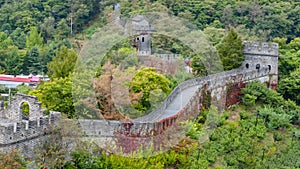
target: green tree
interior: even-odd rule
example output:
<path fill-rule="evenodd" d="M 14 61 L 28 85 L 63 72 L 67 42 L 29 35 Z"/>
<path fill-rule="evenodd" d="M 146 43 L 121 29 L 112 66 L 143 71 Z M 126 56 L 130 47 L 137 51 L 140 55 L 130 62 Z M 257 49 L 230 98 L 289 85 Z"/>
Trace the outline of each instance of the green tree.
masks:
<path fill-rule="evenodd" d="M 53 36 L 55 29 L 54 27 L 55 23 L 55 19 L 52 17 L 47 17 L 49 18 L 45 18 L 43 24 L 41 24 L 41 31 L 44 38 L 45 39 L 52 39 L 53 37 Z"/>
<path fill-rule="evenodd" d="M 30 91 L 31 92 L 33 89 L 28 86 L 24 84 L 20 85 L 19 84 L 16 88 L 17 92 L 20 93 L 28 95 Z"/>
<path fill-rule="evenodd" d="M 48 66 L 47 66 L 49 62 L 51 62 L 53 57 L 55 56 L 55 52 L 54 47 L 50 45 L 50 47 L 46 46 L 44 46 L 41 50 L 41 68 L 43 73 L 46 74 L 48 71 Z"/>
<path fill-rule="evenodd" d="M 243 94 L 242 99 L 245 103 L 247 105 L 251 104 L 258 103 L 271 106 L 271 107 L 275 108 L 276 112 L 283 114 L 282 111 L 283 111 L 290 116 L 291 116 L 291 122 L 295 124 L 299 122 L 300 109 L 299 105 L 298 107 L 295 102 L 291 100 L 284 100 L 284 99 L 279 93 L 274 90 L 269 90 L 266 86 L 266 85 L 261 83 L 257 81 L 253 81 L 253 82 L 248 83 L 246 87 L 241 90 L 242 94 Z"/>
<path fill-rule="evenodd" d="M 55 35 L 54 35 L 56 39 L 63 39 L 68 37 L 70 33 L 70 32 L 69 28 L 70 29 L 66 20 L 64 19 L 60 20 L 57 24 L 57 27 L 55 33 Z"/>
<path fill-rule="evenodd" d="M 279 74 L 281 78 L 285 78 L 289 76 L 291 72 L 298 68 L 300 64 L 300 38 L 296 38 L 291 41 L 289 42 L 291 43 L 286 44 L 286 39 L 282 39 L 276 38 L 274 40 L 275 42 L 279 42 L 280 46 L 279 52 L 280 50 L 281 55 L 279 58 L 279 63 L 278 68 L 280 73 Z"/>
<path fill-rule="evenodd" d="M 192 58 L 191 65 L 192 70 L 194 74 L 198 77 L 204 76 L 207 75 L 207 71 L 204 65 L 199 56 L 196 56 Z"/>
<path fill-rule="evenodd" d="M 27 75 L 31 73 L 38 74 L 42 72 L 41 63 L 41 59 L 39 49 L 35 46 L 34 46 L 27 52 L 24 60 L 23 69 L 23 74 L 27 74 Z"/>
<path fill-rule="evenodd" d="M 263 108 L 259 108 L 258 110 L 259 114 L 264 120 L 266 124 L 266 126 L 270 129 L 277 129 L 281 127 L 287 127 L 291 125 L 290 122 L 292 117 L 279 109 L 272 108 L 269 106 L 264 106 Z"/>
<path fill-rule="evenodd" d="M 72 81 L 70 77 L 65 77 L 67 78 L 53 78 L 51 81 L 42 83 L 39 85 L 37 89 L 29 93 L 32 95 L 38 96 L 39 101 L 42 102 L 42 106 L 46 108 L 46 110 L 50 110 L 57 111 L 61 112 L 65 114 L 70 118 L 75 117 L 75 112 L 73 104 L 72 89 Z"/>
<path fill-rule="evenodd" d="M 5 69 L 7 74 L 10 74 L 15 76 L 18 75 L 22 72 L 22 68 L 23 64 L 22 61 L 19 56 L 16 48 L 15 48 L 13 49 L 12 49 L 10 53 L 9 53 L 7 58 L 5 60 Z"/>
<path fill-rule="evenodd" d="M 129 67 L 134 66 L 137 64 L 137 59 L 135 63 L 127 63 L 131 61 L 130 60 L 129 58 L 134 58 L 135 54 L 135 49 L 131 48 L 124 47 L 120 48 L 119 49 L 110 51 L 110 52 L 107 57 L 111 59 L 112 64 L 116 64 L 116 65 L 121 63 L 122 67 L 125 69 Z"/>
<path fill-rule="evenodd" d="M 223 64 L 224 70 L 229 70 L 234 69 L 240 67 L 243 61 L 244 61 L 244 57 L 242 53 L 243 47 L 242 41 L 241 39 L 235 31 L 231 28 L 227 35 L 224 37 L 221 43 L 218 47 L 218 53 L 221 60 Z"/>
<path fill-rule="evenodd" d="M 161 89 L 164 93 L 168 95 L 170 91 L 170 82 L 167 78 L 160 74 L 156 73 L 156 72 L 155 68 L 141 68 L 136 74 L 130 84 L 130 90 L 132 93 L 140 95 L 140 98 L 139 98 L 137 103 L 134 103 L 134 107 L 139 110 L 142 111 L 148 110 L 151 106 L 150 99 L 149 101 L 150 92 L 153 90 L 157 89 Z"/>
<path fill-rule="evenodd" d="M 38 32 L 38 28 L 36 27 L 32 27 L 31 26 L 30 31 L 29 35 L 26 38 L 26 48 L 29 49 L 30 49 L 35 46 L 40 47 L 44 46 L 43 45 L 43 39 L 40 32 L 39 34 Z"/>
<path fill-rule="evenodd" d="M 13 45 L 13 42 L 11 38 L 9 37 L 8 36 L 6 33 L 2 32 L 0 32 L 0 50 L 6 50 L 8 47 Z"/>
<path fill-rule="evenodd" d="M 18 46 L 19 49 L 24 49 L 26 46 L 26 35 L 22 29 L 18 27 L 19 28 L 17 28 L 10 34 L 10 38 L 11 37 L 13 41 L 15 46 Z"/>
<path fill-rule="evenodd" d="M 0 29 L 1 32 L 5 32 L 6 34 L 10 34 L 12 30 L 11 25 L 8 23 L 6 23 L 2 25 Z"/>
<path fill-rule="evenodd" d="M 283 96 L 284 98 L 294 100 L 299 106 L 300 104 L 300 94 L 299 96 L 300 90 L 300 67 L 292 72 L 291 72 L 290 76 L 287 77 L 281 80 L 280 79 L 278 90 Z"/>
<path fill-rule="evenodd" d="M 56 55 L 48 65 L 48 73 L 49 77 L 54 78 L 60 78 L 60 77 L 64 78 L 68 76 L 73 72 L 76 62 L 77 58 L 77 54 L 73 49 L 69 49 L 65 46 L 63 46 L 58 50 L 56 51 Z"/>
<path fill-rule="evenodd" d="M 222 29 L 218 28 L 220 29 L 213 27 L 206 27 L 203 31 L 206 36 L 208 37 L 209 41 L 213 43 L 213 45 L 216 45 L 220 43 L 225 34 L 225 29 Z"/>
<path fill-rule="evenodd" d="M 243 104 L 245 104 L 247 106 L 254 106 L 255 104 L 255 100 L 256 102 L 257 97 L 249 94 L 245 94 L 242 98 Z"/>

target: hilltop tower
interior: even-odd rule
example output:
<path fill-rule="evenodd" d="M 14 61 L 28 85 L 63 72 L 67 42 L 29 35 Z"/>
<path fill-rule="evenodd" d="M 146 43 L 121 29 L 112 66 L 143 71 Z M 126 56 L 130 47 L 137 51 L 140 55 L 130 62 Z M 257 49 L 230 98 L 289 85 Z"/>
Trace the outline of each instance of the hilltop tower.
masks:
<path fill-rule="evenodd" d="M 140 56 L 147 56 L 151 55 L 151 33 L 155 32 L 154 31 L 154 29 L 145 16 L 141 15 L 135 15 L 137 16 L 133 17 L 131 25 L 131 35 L 134 36 L 134 45 L 137 49 L 139 57 Z"/>
<path fill-rule="evenodd" d="M 244 44 L 245 46 L 243 52 L 244 57 L 245 55 L 245 60 L 243 63 L 242 68 L 246 70 L 255 70 L 260 71 L 264 69 L 267 69 L 270 73 L 270 80 L 271 85 L 277 85 L 278 79 L 278 55 L 279 57 L 278 48 L 278 44 L 276 43 L 270 43 L 270 44 L 265 42 L 261 43 L 257 42 L 245 42 Z"/>

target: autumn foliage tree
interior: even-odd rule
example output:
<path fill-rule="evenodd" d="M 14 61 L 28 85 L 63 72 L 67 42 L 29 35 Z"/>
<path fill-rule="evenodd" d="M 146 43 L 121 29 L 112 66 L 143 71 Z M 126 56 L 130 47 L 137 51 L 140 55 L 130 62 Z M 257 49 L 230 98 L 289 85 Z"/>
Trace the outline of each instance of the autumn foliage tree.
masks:
<path fill-rule="evenodd" d="M 100 114 L 99 115 L 104 117 L 105 119 L 109 118 L 116 118 L 112 116 L 114 115 L 112 114 L 116 114 L 116 110 L 112 97 L 112 84 L 113 76 L 115 69 L 115 65 L 114 65 L 110 63 L 112 62 L 108 61 L 102 66 L 101 71 L 101 76 L 98 78 L 94 80 L 94 87 L 95 91 L 97 108 L 100 110 Z"/>
<path fill-rule="evenodd" d="M 22 158 L 18 151 L 14 149 L 9 152 L 5 153 L 6 154 L 2 153 L 0 155 L 0 168 L 3 169 L 25 169 L 26 167 L 25 163 Z"/>

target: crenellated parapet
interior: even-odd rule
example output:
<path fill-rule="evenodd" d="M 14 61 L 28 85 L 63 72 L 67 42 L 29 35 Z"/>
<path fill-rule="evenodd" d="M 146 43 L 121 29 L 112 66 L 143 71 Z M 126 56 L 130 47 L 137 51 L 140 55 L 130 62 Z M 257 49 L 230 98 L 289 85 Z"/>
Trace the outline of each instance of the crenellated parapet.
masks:
<path fill-rule="evenodd" d="M 244 42 L 244 47 L 243 54 L 259 55 L 266 56 L 271 56 L 278 57 L 279 53 L 278 52 L 278 45 L 277 43 L 273 43 L 261 42 L 263 43 L 257 42 Z"/>
<path fill-rule="evenodd" d="M 2 106 L 0 112 L 1 115 L 0 120 L 0 146 L 10 145 L 12 144 L 29 141 L 33 139 L 46 134 L 46 130 L 51 127 L 50 126 L 58 124 L 60 120 L 60 112 L 55 112 L 51 111 L 47 116 L 46 111 L 41 107 L 41 103 L 38 101 L 37 97 L 21 94 L 17 94 L 11 101 L 10 106 L 9 104 L 5 110 Z M 22 107 L 24 103 L 28 103 L 29 112 L 30 113 L 26 114 L 22 111 Z"/>
<path fill-rule="evenodd" d="M 56 112 L 51 112 L 48 116 L 44 116 L 32 121 L 31 120 L 13 121 L 14 120 L 1 119 L 0 124 L 0 145 L 7 145 L 25 141 L 28 141 L 35 138 L 46 134 L 46 130 L 53 124 L 57 124 L 60 118 L 60 113 Z"/>

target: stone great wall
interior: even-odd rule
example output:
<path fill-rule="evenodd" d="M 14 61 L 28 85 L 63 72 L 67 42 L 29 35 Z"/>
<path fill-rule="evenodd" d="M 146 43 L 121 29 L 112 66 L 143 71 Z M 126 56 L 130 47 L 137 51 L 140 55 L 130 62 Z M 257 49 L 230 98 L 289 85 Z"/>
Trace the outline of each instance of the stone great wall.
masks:
<path fill-rule="evenodd" d="M 38 139 L 46 135 L 46 130 L 52 125 L 57 125 L 60 119 L 60 112 L 50 111 L 49 115 L 46 115 L 46 110 L 43 109 L 40 102 L 38 102 L 37 97 L 21 94 L 18 93 L 11 101 L 11 102 L 4 110 L 4 104 L 5 103 L 1 102 L 0 111 L 0 151 L 4 152 L 13 148 L 27 149 L 25 148 L 33 149 Z M 27 103 L 29 107 L 29 114 L 27 115 L 22 112 L 22 104 Z"/>
<path fill-rule="evenodd" d="M 195 119 L 201 112 L 204 105 L 205 99 L 208 95 L 211 99 L 211 103 L 217 106 L 221 110 L 230 105 L 237 103 L 240 89 L 244 87 L 247 82 L 255 80 L 259 80 L 267 85 L 271 88 L 276 88 L 278 79 L 278 44 L 259 43 L 255 42 L 251 43 L 247 42 L 243 52 L 245 60 L 239 69 L 232 70 L 206 76 L 201 78 L 197 78 L 186 81 L 176 87 L 171 93 L 157 109 L 149 114 L 135 119 L 123 121 L 103 120 L 78 120 L 79 125 L 83 131 L 85 138 L 116 138 L 121 144 L 120 146 L 124 147 L 134 145 L 136 147 L 149 141 L 149 139 L 157 137 L 160 142 L 162 136 L 166 135 L 166 131 L 177 126 L 181 122 L 190 119 Z M 60 112 L 51 112 L 47 116 L 45 111 L 41 106 L 36 97 L 20 94 L 16 94 L 16 97 L 12 100 L 10 105 L 5 110 L 1 102 L 0 113 L 0 150 L 5 151 L 14 148 L 24 148 L 24 146 L 33 148 L 38 139 L 46 135 L 45 130 L 52 124 L 56 125 L 60 120 Z M 24 116 L 22 112 L 22 106 L 25 102 L 28 103 L 30 112 L 28 116 Z M 129 148 L 127 152 L 132 151 Z"/>
<path fill-rule="evenodd" d="M 124 121 L 94 120 L 79 120 L 80 125 L 87 137 L 117 137 L 123 148 L 127 146 L 134 145 L 136 148 L 150 140 L 146 138 L 152 138 L 161 135 L 165 135 L 164 132 L 173 126 L 178 126 L 178 123 L 188 119 L 195 119 L 201 111 L 205 101 L 205 95 L 210 95 L 211 99 L 211 103 L 217 106 L 221 110 L 225 109 L 226 107 L 239 102 L 238 98 L 240 95 L 240 89 L 244 87 L 247 82 L 255 80 L 265 83 L 270 88 L 275 89 L 278 81 L 278 44 L 274 43 L 271 44 L 254 42 L 252 43 L 246 42 L 243 54 L 245 56 L 245 60 L 240 68 L 190 80 L 184 82 L 175 88 L 171 93 L 157 109 L 148 115 L 135 119 Z"/>

